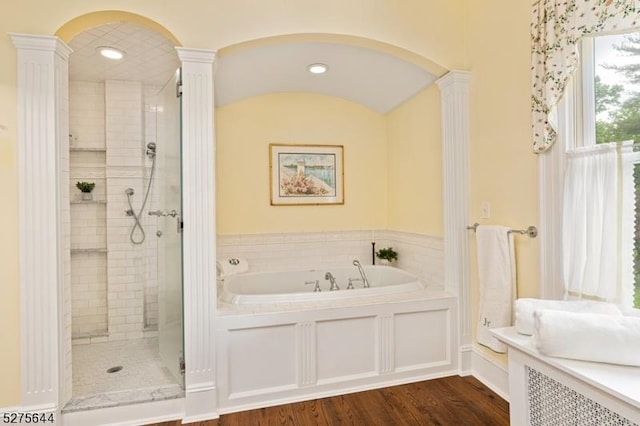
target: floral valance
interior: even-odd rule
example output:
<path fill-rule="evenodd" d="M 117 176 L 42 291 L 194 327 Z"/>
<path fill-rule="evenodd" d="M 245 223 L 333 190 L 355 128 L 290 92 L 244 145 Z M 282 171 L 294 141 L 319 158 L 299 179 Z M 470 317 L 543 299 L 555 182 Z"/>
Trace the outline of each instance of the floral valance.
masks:
<path fill-rule="evenodd" d="M 581 37 L 603 32 L 613 32 L 640 27 L 640 0 L 541 0 L 533 4 L 533 13 L 531 26 L 532 48 L 532 86 L 533 144 L 534 152 L 540 153 L 552 146 L 557 137 L 554 127 L 555 108 L 563 94 L 568 80 L 577 67 L 578 61 L 577 44 Z"/>

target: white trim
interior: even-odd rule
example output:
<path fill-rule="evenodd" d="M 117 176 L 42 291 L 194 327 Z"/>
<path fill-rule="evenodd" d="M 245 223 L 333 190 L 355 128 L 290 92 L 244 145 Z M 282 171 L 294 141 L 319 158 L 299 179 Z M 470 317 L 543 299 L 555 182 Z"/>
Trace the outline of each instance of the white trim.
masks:
<path fill-rule="evenodd" d="M 64 275 L 64 252 L 60 252 L 60 243 L 64 235 L 63 221 L 60 197 L 64 194 L 61 190 L 59 169 L 65 167 L 60 165 L 59 148 L 67 140 L 68 128 L 67 117 L 59 111 L 67 111 L 68 85 L 61 83 L 67 79 L 69 48 L 55 37 L 18 34 L 9 34 L 17 50 L 18 106 L 18 137 L 20 268 L 21 403 L 27 407 L 43 406 L 57 406 L 59 397 L 60 340 L 59 319 L 59 293 Z"/>
<path fill-rule="evenodd" d="M 443 181 L 445 215 L 444 220 L 444 289 L 458 296 L 459 328 L 459 346 L 462 347 L 471 343 L 471 312 L 469 296 L 469 239 L 467 227 L 469 220 L 468 210 L 469 186 L 469 89 L 470 73 L 463 71 L 453 71 L 436 81 L 441 91 L 442 117 Z M 462 365 L 461 359 L 458 365 Z"/>
<path fill-rule="evenodd" d="M 232 413 L 293 403 L 343 395 L 360 392 L 364 392 L 388 387 L 397 386 L 424 381 L 454 376 L 456 375 L 456 370 L 446 371 L 428 374 L 417 375 L 405 378 L 395 378 L 362 385 L 356 385 L 346 388 L 342 388 L 335 390 L 326 390 L 300 395 L 276 398 L 266 402 L 262 401 L 258 403 L 248 403 L 219 409 L 219 414 L 222 415 Z"/>
<path fill-rule="evenodd" d="M 474 374 L 472 369 L 473 365 L 473 346 L 469 344 L 470 345 L 466 345 L 460 346 L 459 351 L 459 357 L 460 361 L 459 368 L 459 375 L 464 376 Z"/>
<path fill-rule="evenodd" d="M 174 399 L 137 404 L 126 405 L 92 410 L 80 411 L 62 414 L 62 424 L 65 426 L 80 426 L 99 425 L 122 426 L 131 426 L 164 422 L 183 418 L 185 410 L 185 398 Z"/>
<path fill-rule="evenodd" d="M 472 350 L 472 375 L 490 389 L 508 402 L 510 401 L 509 382 L 509 376 L 508 367 L 504 364 L 489 357 L 479 348 L 474 346 Z"/>
<path fill-rule="evenodd" d="M 540 297 L 544 299 L 561 299 L 563 294 L 562 261 L 562 205 L 564 177 L 562 172 L 564 161 L 564 151 L 559 148 L 563 144 L 559 141 L 552 147 L 539 155 L 538 163 L 539 185 L 539 243 L 540 275 L 539 279 Z M 562 138 L 561 131 L 558 138 Z"/>
<path fill-rule="evenodd" d="M 181 76 L 182 82 L 182 175 L 183 222 L 184 333 L 186 372 L 185 378 L 186 400 L 186 416 L 192 421 L 217 416 L 214 328 L 217 300 L 214 261 L 216 257 L 215 200 L 215 147 L 213 123 L 213 64 L 216 52 L 199 49 L 176 48 L 182 64 Z"/>
<path fill-rule="evenodd" d="M 563 299 L 562 238 L 562 231 L 565 155 L 565 148 L 568 140 L 572 140 L 576 131 L 572 112 L 574 104 L 573 85 L 568 83 L 567 91 L 557 107 L 558 125 L 558 139 L 556 144 L 546 151 L 539 154 L 538 165 L 539 230 L 540 287 L 540 297 L 544 299 Z"/>
<path fill-rule="evenodd" d="M 579 46 L 580 50 L 580 71 L 575 73 L 576 82 L 569 82 L 568 86 L 579 87 L 581 90 L 574 90 L 574 96 L 571 98 L 575 99 L 574 106 L 576 112 L 575 116 L 581 117 L 581 126 L 575 128 L 578 133 L 578 138 L 572 139 L 575 141 L 581 141 L 583 146 L 591 146 L 596 144 L 596 129 L 594 125 L 596 121 L 595 102 L 595 63 L 594 38 L 588 37 L 583 37 L 580 42 Z M 568 89 L 567 95 L 571 95 L 571 89 Z"/>

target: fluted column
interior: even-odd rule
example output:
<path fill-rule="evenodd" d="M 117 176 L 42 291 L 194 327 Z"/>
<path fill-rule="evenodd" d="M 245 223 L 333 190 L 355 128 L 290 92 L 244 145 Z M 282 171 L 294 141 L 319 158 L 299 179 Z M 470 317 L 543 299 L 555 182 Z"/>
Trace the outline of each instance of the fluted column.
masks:
<path fill-rule="evenodd" d="M 65 233 L 65 220 L 62 205 L 68 182 L 61 182 L 57 162 L 68 158 L 68 152 L 64 156 L 64 149 L 68 149 L 68 58 L 71 50 L 56 37 L 19 34 L 10 34 L 17 51 L 18 83 L 18 128 L 20 269 L 21 375 L 22 407 L 43 411 L 57 410 L 60 382 L 59 369 L 61 357 L 58 344 L 60 339 L 59 316 L 62 288 L 65 274 L 63 262 L 59 263 L 57 255 L 64 256 L 62 239 Z"/>
<path fill-rule="evenodd" d="M 182 64 L 182 172 L 184 230 L 183 235 L 184 316 L 186 379 L 186 416 L 182 421 L 189 422 L 215 417 L 217 412 L 214 328 L 217 301 L 215 267 L 216 252 L 215 205 L 215 157 L 213 93 L 213 64 L 216 53 L 208 50 L 177 48 L 178 54 Z"/>
<path fill-rule="evenodd" d="M 468 347 L 471 343 L 471 326 L 469 292 L 469 237 L 467 228 L 468 222 L 469 178 L 469 110 L 468 90 L 470 74 L 464 71 L 452 71 L 436 82 L 441 90 L 444 200 L 444 285 L 446 290 L 458 296 L 459 338 L 461 353 L 460 368 L 464 371 L 470 368 L 470 359 L 465 354 L 470 355 Z"/>

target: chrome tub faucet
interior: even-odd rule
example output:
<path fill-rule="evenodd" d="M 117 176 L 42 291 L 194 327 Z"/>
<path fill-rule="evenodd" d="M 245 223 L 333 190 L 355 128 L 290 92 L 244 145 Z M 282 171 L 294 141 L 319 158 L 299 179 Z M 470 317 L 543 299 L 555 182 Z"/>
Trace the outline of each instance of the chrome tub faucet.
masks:
<path fill-rule="evenodd" d="M 364 286 L 364 288 L 369 288 L 370 286 L 369 282 L 361 265 L 358 259 L 355 260 L 353 260 L 353 265 L 357 267 L 361 276 Z"/>
<path fill-rule="evenodd" d="M 339 286 L 338 286 L 334 277 L 331 273 L 332 272 L 326 272 L 325 275 L 325 280 L 329 280 L 331 285 L 329 289 L 330 291 L 339 290 Z"/>

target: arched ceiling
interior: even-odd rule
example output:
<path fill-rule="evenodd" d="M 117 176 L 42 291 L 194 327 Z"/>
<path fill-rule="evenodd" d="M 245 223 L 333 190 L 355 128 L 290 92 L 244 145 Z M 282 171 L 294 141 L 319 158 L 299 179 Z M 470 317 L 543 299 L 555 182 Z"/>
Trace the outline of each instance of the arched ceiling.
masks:
<path fill-rule="evenodd" d="M 223 106 L 244 99 L 269 93 L 290 92 L 306 92 L 317 93 L 343 98 L 363 105 L 382 114 L 387 113 L 431 84 L 437 77 L 420 66 L 388 53 L 359 46 L 329 42 L 307 41 L 293 41 L 239 50 L 218 58 L 216 68 L 216 106 Z M 326 73 L 317 75 L 309 73 L 308 66 L 313 63 L 322 63 L 328 65 L 329 69 Z"/>
<path fill-rule="evenodd" d="M 180 65 L 174 44 L 163 35 L 144 26 L 123 22 L 115 22 L 94 27 L 78 34 L 68 43 L 73 51 L 70 57 L 69 76 L 72 81 L 78 80 L 83 81 L 128 80 L 141 81 L 148 85 L 162 86 L 170 79 Z M 120 60 L 111 60 L 103 57 L 95 50 L 102 45 L 116 48 L 124 52 L 125 56 Z"/>
<path fill-rule="evenodd" d="M 382 114 L 386 114 L 431 84 L 438 76 L 415 63 L 388 52 L 359 45 L 330 41 L 284 39 L 274 43 L 260 43 L 240 49 L 231 49 L 217 58 L 215 76 L 215 106 L 223 106 L 252 97 L 271 93 L 294 92 L 318 93 L 343 98 L 363 105 Z M 142 81 L 146 84 L 160 86 L 169 80 L 179 65 L 174 42 L 150 28 L 135 23 L 115 22 L 93 27 L 76 35 L 69 43 L 72 50 L 69 73 L 71 80 L 97 81 L 112 80 L 131 80 Z M 101 57 L 95 49 L 100 46 L 112 46 L 125 52 L 125 57 L 118 62 Z M 319 62 L 328 65 L 329 69 L 325 74 L 315 75 L 308 72 L 308 65 Z"/>

